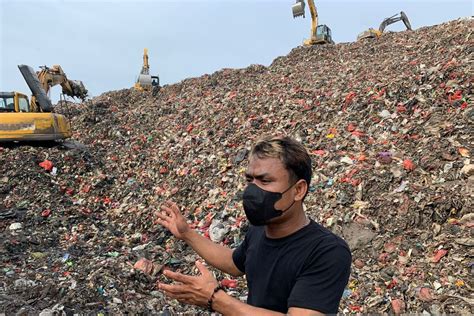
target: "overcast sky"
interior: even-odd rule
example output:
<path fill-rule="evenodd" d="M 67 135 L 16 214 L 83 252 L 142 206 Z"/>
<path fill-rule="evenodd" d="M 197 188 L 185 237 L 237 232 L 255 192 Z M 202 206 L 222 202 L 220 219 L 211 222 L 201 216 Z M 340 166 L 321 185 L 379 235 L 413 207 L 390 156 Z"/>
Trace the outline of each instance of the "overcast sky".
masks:
<path fill-rule="evenodd" d="M 132 87 L 142 65 L 143 48 L 149 48 L 150 74 L 159 75 L 162 84 L 176 83 L 186 78 L 209 74 L 223 68 L 242 68 L 252 64 L 261 64 L 268 66 L 277 57 L 287 54 L 309 36 L 311 19 L 307 6 L 305 18 L 293 19 L 291 10 L 294 0 L 157 0 L 153 1 L 93 0 L 88 1 L 72 0 L 0 0 L 0 90 L 30 93 L 17 67 L 18 64 L 27 64 L 38 70 L 40 65 L 60 64 L 69 79 L 82 80 L 93 97 L 107 91 Z M 315 0 L 319 15 L 319 24 L 326 24 L 332 29 L 334 42 L 338 43 L 355 41 L 358 33 L 370 27 L 377 28 L 383 19 L 401 11 L 406 13 L 414 29 L 473 15 L 473 0 L 345 0 Z M 406 28 L 401 21 L 386 28 L 391 31 L 399 31 Z M 55 87 L 51 96 L 54 103 L 58 99 L 60 88 Z"/>

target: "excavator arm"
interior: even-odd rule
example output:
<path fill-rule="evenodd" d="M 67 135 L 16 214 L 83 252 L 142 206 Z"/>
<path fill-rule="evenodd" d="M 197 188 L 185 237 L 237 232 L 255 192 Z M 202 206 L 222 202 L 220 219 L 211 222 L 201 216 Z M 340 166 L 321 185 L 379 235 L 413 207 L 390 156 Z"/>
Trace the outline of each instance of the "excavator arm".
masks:
<path fill-rule="evenodd" d="M 41 112 L 39 111 L 47 112 L 51 112 L 53 108 L 51 101 L 46 92 L 43 88 L 43 85 L 40 81 L 35 71 L 30 66 L 21 64 L 23 65 L 17 65 L 20 71 L 31 91 L 32 95 L 30 104 L 32 112 Z"/>
<path fill-rule="evenodd" d="M 52 108 L 51 102 L 47 96 L 50 88 L 56 85 L 61 85 L 63 94 L 76 98 L 77 97 L 83 101 L 86 99 L 88 92 L 84 85 L 81 81 L 69 80 L 59 65 L 55 65 L 50 68 L 46 66 L 42 66 L 40 71 L 34 73 L 30 66 L 20 65 L 19 67 L 26 81 L 31 81 L 30 89 L 32 90 L 33 94 L 31 98 L 31 107 L 34 109 L 40 109 L 43 111 L 50 112 Z M 44 102 L 37 102 L 40 101 L 38 97 L 44 95 L 46 97 L 39 97 L 44 100 Z M 49 102 L 45 102 L 46 98 Z"/>
<path fill-rule="evenodd" d="M 357 40 L 360 40 L 368 38 L 379 38 L 384 32 L 385 28 L 389 25 L 397 22 L 401 20 L 405 25 L 407 29 L 408 30 L 412 30 L 411 25 L 406 14 L 402 11 L 401 10 L 400 15 L 396 14 L 388 18 L 385 18 L 380 25 L 378 30 L 371 28 L 370 29 L 363 32 L 358 35 Z"/>
<path fill-rule="evenodd" d="M 408 30 L 412 30 L 411 25 L 406 14 L 402 11 L 401 11 L 399 16 L 396 16 L 399 14 L 396 14 L 390 17 L 383 20 L 379 27 L 379 32 L 382 33 L 384 32 L 385 28 L 389 25 L 397 22 L 401 20 L 405 25 L 407 29 Z"/>
<path fill-rule="evenodd" d="M 146 48 L 144 48 L 143 63 L 142 69 L 140 74 L 145 75 L 149 75 L 149 69 L 148 54 L 148 49 Z"/>
<path fill-rule="evenodd" d="M 56 85 L 61 85 L 63 94 L 73 97 L 79 97 L 83 102 L 86 98 L 88 92 L 81 81 L 69 80 L 64 72 L 60 66 L 61 65 L 54 65 L 50 68 L 46 66 L 42 66 L 40 71 L 37 72 L 37 75 L 42 86 L 47 95 L 48 91 L 49 93 L 50 88 Z"/>

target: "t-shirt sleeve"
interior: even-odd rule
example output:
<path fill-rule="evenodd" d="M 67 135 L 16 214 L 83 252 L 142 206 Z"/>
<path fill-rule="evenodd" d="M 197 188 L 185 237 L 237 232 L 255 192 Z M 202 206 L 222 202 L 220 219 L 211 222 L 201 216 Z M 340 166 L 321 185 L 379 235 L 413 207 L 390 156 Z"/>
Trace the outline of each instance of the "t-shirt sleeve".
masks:
<path fill-rule="evenodd" d="M 288 308 L 293 307 L 305 308 L 328 314 L 333 314 L 337 313 L 341 297 L 349 279 L 351 262 L 351 254 L 348 248 L 339 243 L 332 243 L 312 254 L 308 258 L 301 273 L 297 279 L 288 299 Z"/>
<path fill-rule="evenodd" d="M 245 265 L 246 255 L 248 244 L 249 233 L 247 233 L 245 237 L 243 242 L 236 248 L 234 250 L 232 254 L 233 261 L 236 266 L 241 272 L 245 273 Z"/>

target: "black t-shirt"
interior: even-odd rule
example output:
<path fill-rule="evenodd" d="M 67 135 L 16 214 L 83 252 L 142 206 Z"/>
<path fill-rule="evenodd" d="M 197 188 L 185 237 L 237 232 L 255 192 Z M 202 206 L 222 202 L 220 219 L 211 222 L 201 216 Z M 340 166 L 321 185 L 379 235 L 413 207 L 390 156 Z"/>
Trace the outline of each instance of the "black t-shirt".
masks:
<path fill-rule="evenodd" d="M 330 314 L 337 313 L 340 300 L 349 278 L 351 261 L 351 254 L 348 246 L 342 239 L 312 220 L 309 224 L 291 235 L 277 239 L 266 238 L 264 227 L 250 226 L 243 242 L 233 251 L 233 260 L 238 269 L 246 274 L 249 291 L 247 301 L 250 305 L 284 313 L 291 307 L 304 308 Z"/>

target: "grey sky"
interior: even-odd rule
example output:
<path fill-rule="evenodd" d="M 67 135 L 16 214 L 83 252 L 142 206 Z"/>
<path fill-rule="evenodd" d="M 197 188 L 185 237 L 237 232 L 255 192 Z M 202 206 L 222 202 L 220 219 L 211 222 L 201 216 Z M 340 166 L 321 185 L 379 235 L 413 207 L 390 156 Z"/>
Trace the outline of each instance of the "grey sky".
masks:
<path fill-rule="evenodd" d="M 150 73 L 159 75 L 162 84 L 176 83 L 186 78 L 199 76 L 225 68 L 242 68 L 252 64 L 262 64 L 267 66 L 278 56 L 286 55 L 308 37 L 310 29 L 310 13 L 306 7 L 306 18 L 293 19 L 291 10 L 294 0 L 259 0 L 249 1 L 239 0 L 133 1 L 111 0 L 106 1 L 52 0 L 0 0 L 0 91 L 18 91 L 30 94 L 29 90 L 17 68 L 17 64 L 27 64 L 38 70 L 40 65 L 60 64 L 70 79 L 82 80 L 93 97 L 107 91 L 132 87 L 142 65 L 143 48 L 149 48 Z M 414 29 L 437 24 L 474 14 L 472 0 L 410 0 L 360 1 L 316 0 L 320 24 L 327 24 L 331 29 L 336 43 L 355 41 L 358 33 L 370 27 L 377 28 L 383 19 L 403 10 L 407 14 Z M 399 31 L 404 29 L 403 22 L 390 25 L 386 30 Z M 58 99 L 60 88 L 55 87 L 51 96 L 55 103 Z"/>

